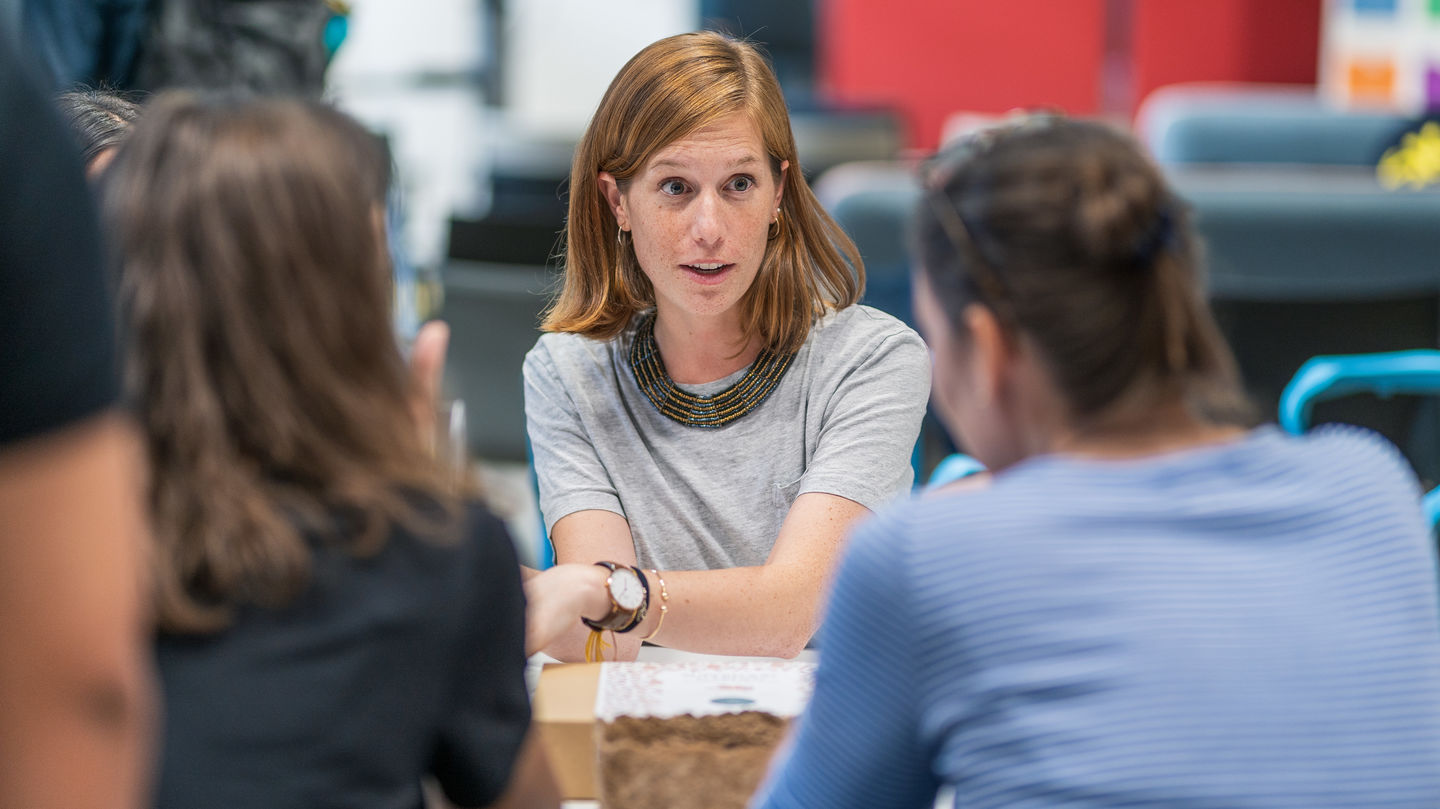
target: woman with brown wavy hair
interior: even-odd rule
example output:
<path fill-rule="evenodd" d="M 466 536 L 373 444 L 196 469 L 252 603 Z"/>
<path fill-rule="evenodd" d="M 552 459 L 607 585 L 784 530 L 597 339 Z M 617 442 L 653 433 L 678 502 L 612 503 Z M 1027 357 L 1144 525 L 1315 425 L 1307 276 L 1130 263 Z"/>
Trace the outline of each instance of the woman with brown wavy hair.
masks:
<path fill-rule="evenodd" d="M 540 575 L 612 595 L 611 614 L 564 615 L 531 608 L 538 627 L 554 618 L 565 632 L 547 651 L 568 660 L 594 652 L 608 629 L 621 659 L 635 656 L 642 639 L 688 651 L 793 657 L 816 630 L 823 586 L 849 524 L 910 486 L 909 458 L 928 394 L 928 357 L 917 335 L 894 318 L 858 304 L 864 267 L 852 243 L 822 209 L 804 180 L 783 97 L 771 69 L 752 45 L 707 31 L 666 38 L 643 49 L 614 78 L 574 155 L 561 291 L 542 325 L 547 332 L 525 360 L 526 410 L 544 518 L 559 562 L 583 565 Z M 541 578 L 528 585 L 539 608 L 554 588 Z"/>
<path fill-rule="evenodd" d="M 942 420 L 994 476 L 985 490 L 945 493 L 883 512 L 856 532 L 835 580 L 814 693 L 791 744 L 750 809 L 918 809 L 943 804 L 967 809 L 1241 807 L 1252 809 L 1429 809 L 1440 794 L 1440 627 L 1433 539 L 1421 515 L 1417 480 L 1397 450 L 1372 433 L 1337 425 L 1295 438 L 1270 425 L 1247 430 L 1239 374 L 1205 298 L 1199 237 L 1186 205 L 1134 138 L 1097 122 L 1034 115 L 975 133 L 949 146 L 925 167 L 913 217 L 915 312 L 934 353 L 935 406 Z"/>
<path fill-rule="evenodd" d="M 414 417 L 417 393 L 389 329 L 390 277 L 381 221 L 387 167 L 378 142 L 340 112 L 300 101 L 211 102 L 178 95 L 155 101 L 113 164 L 106 183 L 105 210 L 120 265 L 119 293 L 128 339 L 126 382 L 148 436 L 158 609 L 158 663 L 166 695 L 165 743 L 156 804 L 163 807 L 422 806 L 421 778 L 432 775 L 454 803 L 486 805 L 505 794 L 528 805 L 555 799 L 542 789 L 548 778 L 527 765 L 511 778 L 530 719 L 523 675 L 523 604 L 514 548 L 499 521 L 455 491 L 429 450 Z"/>

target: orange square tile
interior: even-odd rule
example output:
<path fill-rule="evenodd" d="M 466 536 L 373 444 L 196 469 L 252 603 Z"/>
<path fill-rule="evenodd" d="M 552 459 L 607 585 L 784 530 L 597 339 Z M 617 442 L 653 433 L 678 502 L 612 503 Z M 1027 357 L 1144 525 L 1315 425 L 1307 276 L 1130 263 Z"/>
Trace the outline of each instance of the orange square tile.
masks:
<path fill-rule="evenodd" d="M 1396 75 L 1395 64 L 1389 60 L 1354 60 L 1349 63 L 1347 74 L 1348 78 L 1349 97 L 1356 101 L 1389 102 L 1393 99 Z"/>

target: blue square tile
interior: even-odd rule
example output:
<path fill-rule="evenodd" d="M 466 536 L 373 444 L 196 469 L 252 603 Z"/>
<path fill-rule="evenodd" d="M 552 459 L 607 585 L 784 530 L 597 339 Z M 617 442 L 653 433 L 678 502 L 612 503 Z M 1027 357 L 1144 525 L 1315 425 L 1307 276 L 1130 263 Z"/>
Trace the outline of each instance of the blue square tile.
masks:
<path fill-rule="evenodd" d="M 1354 7 L 1357 12 L 1368 14 L 1394 14 L 1397 10 L 1398 0 L 1354 0 Z"/>

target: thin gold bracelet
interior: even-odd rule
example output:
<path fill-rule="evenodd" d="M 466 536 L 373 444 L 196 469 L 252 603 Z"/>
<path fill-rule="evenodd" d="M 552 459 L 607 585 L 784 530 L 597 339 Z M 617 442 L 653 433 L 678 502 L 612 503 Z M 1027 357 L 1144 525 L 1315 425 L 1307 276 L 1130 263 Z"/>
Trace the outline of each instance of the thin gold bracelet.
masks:
<path fill-rule="evenodd" d="M 656 569 L 651 569 L 650 572 L 658 583 L 661 598 L 660 615 L 654 630 L 641 640 L 643 643 L 649 641 L 657 635 L 663 625 L 664 618 L 668 612 L 668 593 L 665 582 Z"/>

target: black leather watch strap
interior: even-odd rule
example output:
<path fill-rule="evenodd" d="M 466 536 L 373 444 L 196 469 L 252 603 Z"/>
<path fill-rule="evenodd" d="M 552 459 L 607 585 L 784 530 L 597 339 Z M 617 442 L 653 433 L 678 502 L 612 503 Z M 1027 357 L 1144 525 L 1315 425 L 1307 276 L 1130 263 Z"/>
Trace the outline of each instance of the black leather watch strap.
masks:
<path fill-rule="evenodd" d="M 611 602 L 610 613 L 595 621 L 581 616 L 582 622 L 593 631 L 611 631 L 622 633 L 631 631 L 643 621 L 648 611 L 649 599 L 649 587 L 644 575 L 638 568 L 631 566 L 626 568 L 637 576 L 642 588 L 643 595 L 641 603 L 635 610 L 625 610 L 616 603 L 612 594 L 607 593 Z M 621 565 L 607 561 L 601 561 L 594 564 L 608 569 L 612 576 L 618 570 L 622 569 Z"/>

